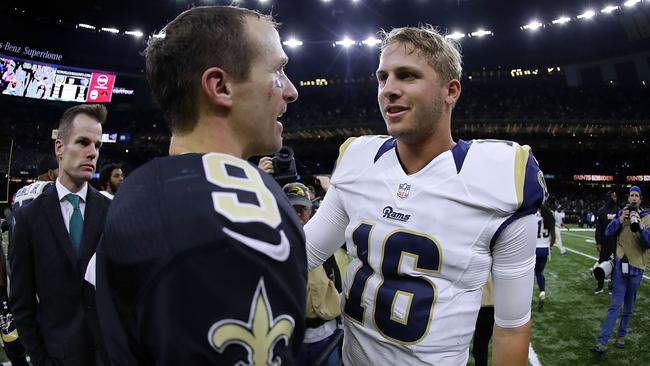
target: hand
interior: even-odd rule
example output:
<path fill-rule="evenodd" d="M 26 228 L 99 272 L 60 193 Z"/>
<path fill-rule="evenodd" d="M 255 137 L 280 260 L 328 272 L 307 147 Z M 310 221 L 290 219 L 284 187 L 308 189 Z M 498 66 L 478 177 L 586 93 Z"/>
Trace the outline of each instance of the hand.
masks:
<path fill-rule="evenodd" d="M 321 175 L 317 176 L 315 176 L 315 178 L 325 193 L 329 189 L 331 185 L 330 181 L 330 177 Z"/>
<path fill-rule="evenodd" d="M 602 251 L 602 245 L 600 244 L 596 244 L 597 251 L 600 252 Z"/>
<path fill-rule="evenodd" d="M 258 167 L 265 172 L 269 174 L 273 174 L 274 172 L 273 162 L 271 157 L 266 156 L 261 158 L 258 164 Z"/>
<path fill-rule="evenodd" d="M 623 213 L 619 218 L 621 225 L 624 221 L 625 219 L 629 220 L 630 215 L 630 211 L 627 207 L 623 209 Z"/>

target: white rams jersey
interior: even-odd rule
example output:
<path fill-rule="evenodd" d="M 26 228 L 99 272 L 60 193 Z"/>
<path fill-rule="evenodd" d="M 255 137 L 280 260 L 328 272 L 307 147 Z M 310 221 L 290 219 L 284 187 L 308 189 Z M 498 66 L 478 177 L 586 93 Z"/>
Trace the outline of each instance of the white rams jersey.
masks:
<path fill-rule="evenodd" d="M 544 225 L 542 216 L 538 210 L 535 215 L 537 222 L 537 235 L 536 248 L 550 248 L 550 243 L 551 235 L 549 230 L 553 230 L 556 228 L 546 228 Z"/>
<path fill-rule="evenodd" d="M 554 211 L 553 213 L 555 221 L 555 226 L 560 227 L 563 225 L 565 217 L 565 213 L 562 211 L 563 212 L 558 211 Z"/>
<path fill-rule="evenodd" d="M 23 187 L 16 192 L 12 209 L 14 212 L 18 209 L 28 204 L 42 194 L 46 189 L 50 189 L 54 186 L 54 182 L 50 181 L 37 181 L 33 183 Z"/>
<path fill-rule="evenodd" d="M 343 146 L 331 182 L 349 220 L 345 233 L 347 247 L 353 259 L 347 271 L 342 307 L 345 316 L 344 364 L 351 365 L 388 364 L 401 365 L 463 365 L 467 363 L 469 346 L 481 301 L 481 288 L 486 282 L 492 266 L 492 246 L 506 226 L 517 218 L 533 214 L 546 195 L 542 172 L 527 146 L 521 146 L 513 142 L 488 140 L 459 141 L 453 149 L 442 153 L 416 174 L 406 175 L 396 155 L 396 140 L 387 136 L 366 136 L 348 140 Z M 534 264 L 534 250 L 530 242 L 530 261 Z"/>

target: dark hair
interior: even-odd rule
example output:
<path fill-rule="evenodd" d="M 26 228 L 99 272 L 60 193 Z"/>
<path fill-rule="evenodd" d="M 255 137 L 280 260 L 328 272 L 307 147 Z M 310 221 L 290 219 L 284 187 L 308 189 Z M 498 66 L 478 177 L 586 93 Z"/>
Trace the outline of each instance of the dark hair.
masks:
<path fill-rule="evenodd" d="M 121 169 L 121 166 L 119 164 L 111 163 L 106 165 L 101 169 L 99 177 L 99 185 L 100 189 L 105 189 L 107 186 L 109 181 L 112 174 L 112 171 L 116 169 Z"/>
<path fill-rule="evenodd" d="M 197 99 L 202 74 L 208 68 L 218 66 L 230 74 L 238 81 L 247 80 L 252 61 L 259 52 L 249 38 L 246 26 L 246 17 L 250 16 L 267 21 L 276 28 L 277 24 L 271 17 L 252 10 L 228 6 L 205 6 L 193 8 L 182 13 L 149 40 L 148 46 L 145 51 L 147 78 L 154 95 L 170 124 L 173 133 L 187 133 L 193 130 L 197 122 Z"/>
<path fill-rule="evenodd" d="M 105 122 L 107 115 L 107 110 L 105 106 L 98 104 L 80 104 L 67 109 L 63 114 L 60 120 L 58 128 L 58 138 L 66 142 L 69 135 L 72 122 L 77 115 L 81 114 L 85 114 L 92 118 L 96 119 L 101 125 Z"/>
<path fill-rule="evenodd" d="M 555 218 L 552 211 L 545 205 L 543 203 L 539 208 L 540 213 L 542 217 L 542 220 L 544 228 L 547 229 L 550 235 L 550 242 L 552 246 L 556 240 L 555 225 Z"/>
<path fill-rule="evenodd" d="M 42 156 L 39 160 L 37 164 L 37 175 L 39 176 L 48 173 L 48 171 L 58 169 L 58 162 L 55 156 L 50 154 L 49 154 Z"/>

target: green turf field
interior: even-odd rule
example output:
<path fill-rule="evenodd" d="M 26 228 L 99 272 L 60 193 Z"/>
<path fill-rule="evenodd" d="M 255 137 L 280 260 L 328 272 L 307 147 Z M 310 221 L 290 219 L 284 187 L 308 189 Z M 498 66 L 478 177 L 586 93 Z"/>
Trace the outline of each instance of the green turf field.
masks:
<path fill-rule="evenodd" d="M 610 298 L 606 293 L 596 295 L 592 293 L 596 283 L 589 272 L 595 261 L 576 252 L 580 252 L 595 257 L 597 253 L 593 241 L 593 231 L 570 231 L 562 233 L 564 246 L 571 250 L 567 256 L 561 257 L 557 249 L 553 250 L 552 258 L 545 268 L 547 300 L 541 312 L 537 307 L 538 288 L 535 284 L 533 303 L 533 333 L 532 346 L 539 360 L 539 365 L 548 366 L 634 365 L 639 366 L 650 365 L 650 353 L 646 349 L 650 343 L 650 282 L 644 279 L 639 290 L 635 311 L 629 324 L 626 349 L 618 349 L 610 342 L 609 351 L 603 355 L 592 354 L 589 349 L 596 341 Z M 0 349 L 0 362 L 7 359 Z M 6 250 L 6 232 L 3 241 Z"/>
<path fill-rule="evenodd" d="M 597 252 L 595 248 L 593 231 L 570 231 L 562 233 L 563 243 L 570 251 L 566 257 L 559 256 L 559 250 L 554 249 L 551 261 L 547 265 L 545 271 L 547 300 L 542 311 L 537 310 L 537 301 L 538 289 L 535 284 L 533 304 L 533 335 L 532 346 L 538 357 L 541 365 L 569 365 L 573 366 L 590 365 L 650 365 L 650 354 L 647 350 L 650 338 L 650 284 L 644 278 L 638 293 L 636 306 L 628 327 L 627 345 L 625 349 L 617 349 L 611 340 L 606 354 L 600 355 L 590 353 L 589 348 L 595 344 L 607 309 L 609 305 L 610 296 L 606 292 L 595 296 L 592 292 L 596 284 L 589 271 L 596 261 L 577 253 L 577 251 L 597 258 Z"/>

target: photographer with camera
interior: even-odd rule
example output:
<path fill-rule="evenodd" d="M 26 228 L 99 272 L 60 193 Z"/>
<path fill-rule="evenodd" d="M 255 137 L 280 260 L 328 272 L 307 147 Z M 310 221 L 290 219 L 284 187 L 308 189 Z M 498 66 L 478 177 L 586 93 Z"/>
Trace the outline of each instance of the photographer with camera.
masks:
<path fill-rule="evenodd" d="M 617 192 L 612 190 L 607 192 L 605 204 L 598 210 L 596 222 L 595 235 L 596 248 L 599 253 L 598 265 L 604 262 L 610 261 L 616 249 L 616 236 L 606 236 L 605 231 L 609 223 L 613 220 L 620 209 L 620 207 L 617 203 Z M 597 286 L 594 290 L 594 294 L 599 294 L 604 292 L 605 272 L 603 271 L 600 272 L 595 270 L 594 275 L 597 280 Z M 609 288 L 609 292 L 611 295 L 611 282 Z"/>
<path fill-rule="evenodd" d="M 632 186 L 629 192 L 628 203 L 623 210 L 619 211 L 616 216 L 610 223 L 605 231 L 605 236 L 616 236 L 616 252 L 612 281 L 613 291 L 610 305 L 604 320 L 598 342 L 590 351 L 601 353 L 607 352 L 607 344 L 617 319 L 620 306 L 624 306 L 619 326 L 615 345 L 619 348 L 625 348 L 625 337 L 627 333 L 627 327 L 635 305 L 637 292 L 640 285 L 647 262 L 647 251 L 650 247 L 650 216 L 647 211 L 640 208 L 642 197 L 642 190 L 637 186 Z"/>

